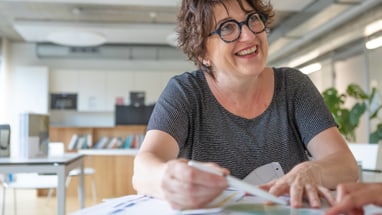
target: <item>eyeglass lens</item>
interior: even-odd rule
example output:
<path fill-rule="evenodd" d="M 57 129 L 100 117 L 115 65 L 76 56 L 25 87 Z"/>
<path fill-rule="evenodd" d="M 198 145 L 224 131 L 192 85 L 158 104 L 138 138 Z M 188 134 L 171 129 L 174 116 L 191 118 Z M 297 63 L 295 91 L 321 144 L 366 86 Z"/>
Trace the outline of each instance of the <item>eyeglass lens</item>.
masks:
<path fill-rule="evenodd" d="M 245 21 L 239 22 L 235 20 L 230 20 L 225 22 L 221 24 L 216 32 L 220 36 L 223 41 L 228 42 L 232 42 L 236 40 L 240 37 L 242 25 L 244 24 L 248 26 L 248 27 L 253 33 L 257 34 L 263 32 L 265 29 L 265 25 L 258 13 L 253 13 L 249 15 Z"/>

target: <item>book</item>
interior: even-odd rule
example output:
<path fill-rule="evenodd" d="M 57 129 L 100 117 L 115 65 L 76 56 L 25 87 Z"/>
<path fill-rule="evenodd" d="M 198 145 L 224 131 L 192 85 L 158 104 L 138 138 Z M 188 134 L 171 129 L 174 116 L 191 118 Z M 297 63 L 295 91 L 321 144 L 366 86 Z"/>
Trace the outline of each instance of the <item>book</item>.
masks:
<path fill-rule="evenodd" d="M 105 148 L 105 147 L 107 144 L 109 140 L 110 139 L 106 136 L 105 136 L 101 138 L 97 141 L 97 142 L 93 147 L 93 148 L 98 149 L 100 149 Z"/>
<path fill-rule="evenodd" d="M 68 145 L 68 148 L 66 148 L 70 151 L 76 149 L 77 147 L 78 138 L 79 138 L 78 134 L 73 134 L 70 141 Z"/>
<path fill-rule="evenodd" d="M 107 148 L 112 149 L 119 148 L 122 144 L 122 142 L 120 138 L 119 137 L 116 137 L 112 138 L 107 147 Z"/>
<path fill-rule="evenodd" d="M 132 143 L 133 137 L 132 135 L 127 135 L 126 137 L 123 145 L 122 148 L 128 149 L 132 147 Z"/>
<path fill-rule="evenodd" d="M 92 148 L 93 146 L 93 142 L 92 135 L 91 134 L 87 134 L 86 138 L 87 137 L 86 141 L 87 139 L 86 143 L 87 141 L 87 148 Z"/>

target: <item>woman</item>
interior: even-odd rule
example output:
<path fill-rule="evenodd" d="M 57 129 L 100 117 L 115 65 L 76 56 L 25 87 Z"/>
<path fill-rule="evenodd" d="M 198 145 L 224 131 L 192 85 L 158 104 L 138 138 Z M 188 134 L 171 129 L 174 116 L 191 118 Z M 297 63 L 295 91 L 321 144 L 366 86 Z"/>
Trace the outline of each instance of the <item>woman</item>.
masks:
<path fill-rule="evenodd" d="M 294 207 L 301 207 L 303 196 L 307 197 L 312 207 L 320 207 L 320 196 L 331 200 L 329 189 L 334 188 L 340 182 L 357 180 L 357 165 L 338 129 L 321 96 L 308 77 L 295 70 L 288 68 L 274 68 L 266 67 L 268 48 L 266 28 L 272 21 L 273 15 L 272 5 L 265 5 L 261 0 L 183 0 L 178 17 L 179 45 L 200 70 L 189 73 L 184 73 L 171 79 L 157 102 L 151 117 L 143 144 L 135 159 L 133 185 L 138 192 L 165 199 L 176 209 L 195 208 L 202 207 L 219 195 L 228 186 L 225 178 L 192 168 L 187 165 L 187 160 L 191 159 L 209 163 L 220 168 L 222 172 L 241 178 L 245 177 L 253 170 L 260 166 L 273 162 L 279 162 L 287 175 L 261 186 L 276 196 L 287 194 L 291 195 L 290 205 Z M 309 161 L 309 154 L 313 160 Z"/>

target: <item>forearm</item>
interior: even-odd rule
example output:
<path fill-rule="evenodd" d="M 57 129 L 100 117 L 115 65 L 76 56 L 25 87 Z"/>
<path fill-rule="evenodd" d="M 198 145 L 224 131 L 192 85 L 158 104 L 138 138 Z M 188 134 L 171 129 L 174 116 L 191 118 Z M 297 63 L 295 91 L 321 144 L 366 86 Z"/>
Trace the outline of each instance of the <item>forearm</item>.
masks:
<path fill-rule="evenodd" d="M 165 161 L 161 160 L 148 151 L 143 153 L 139 153 L 135 158 L 134 163 L 133 186 L 136 191 L 140 194 L 144 194 L 153 196 L 159 198 L 163 198 L 163 195 L 161 187 L 161 183 L 165 166 Z"/>
<path fill-rule="evenodd" d="M 352 155 L 341 151 L 339 152 L 333 153 L 322 158 L 318 160 L 310 161 L 316 167 L 319 172 L 322 185 L 330 189 L 335 189 L 339 183 L 350 182 L 356 182 L 359 176 L 357 164 Z"/>

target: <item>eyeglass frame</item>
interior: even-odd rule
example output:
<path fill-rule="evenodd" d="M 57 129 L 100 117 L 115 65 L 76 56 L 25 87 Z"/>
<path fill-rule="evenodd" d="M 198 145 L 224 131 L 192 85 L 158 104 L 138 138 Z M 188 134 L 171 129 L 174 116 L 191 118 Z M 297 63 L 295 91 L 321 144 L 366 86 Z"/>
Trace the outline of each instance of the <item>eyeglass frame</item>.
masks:
<path fill-rule="evenodd" d="M 252 12 L 248 14 L 246 19 L 240 22 L 234 19 L 230 19 L 223 22 L 219 24 L 218 28 L 214 31 L 208 34 L 208 38 L 209 37 L 215 34 L 219 35 L 220 38 L 223 42 L 228 43 L 234 42 L 238 40 L 240 38 L 242 30 L 243 25 L 246 25 L 250 31 L 256 35 L 257 34 L 259 34 L 267 30 L 267 24 L 266 26 L 267 19 L 266 15 L 256 12 Z M 223 25 L 227 23 L 228 22 L 232 22 L 236 23 L 239 27 L 239 32 L 238 37 L 232 40 L 227 40 L 223 39 L 223 37 L 221 33 L 222 30 L 221 29 Z M 249 26 L 248 24 L 250 17 L 251 17 L 256 14 L 257 14 L 264 25 L 264 29 L 258 32 L 254 32 Z"/>

